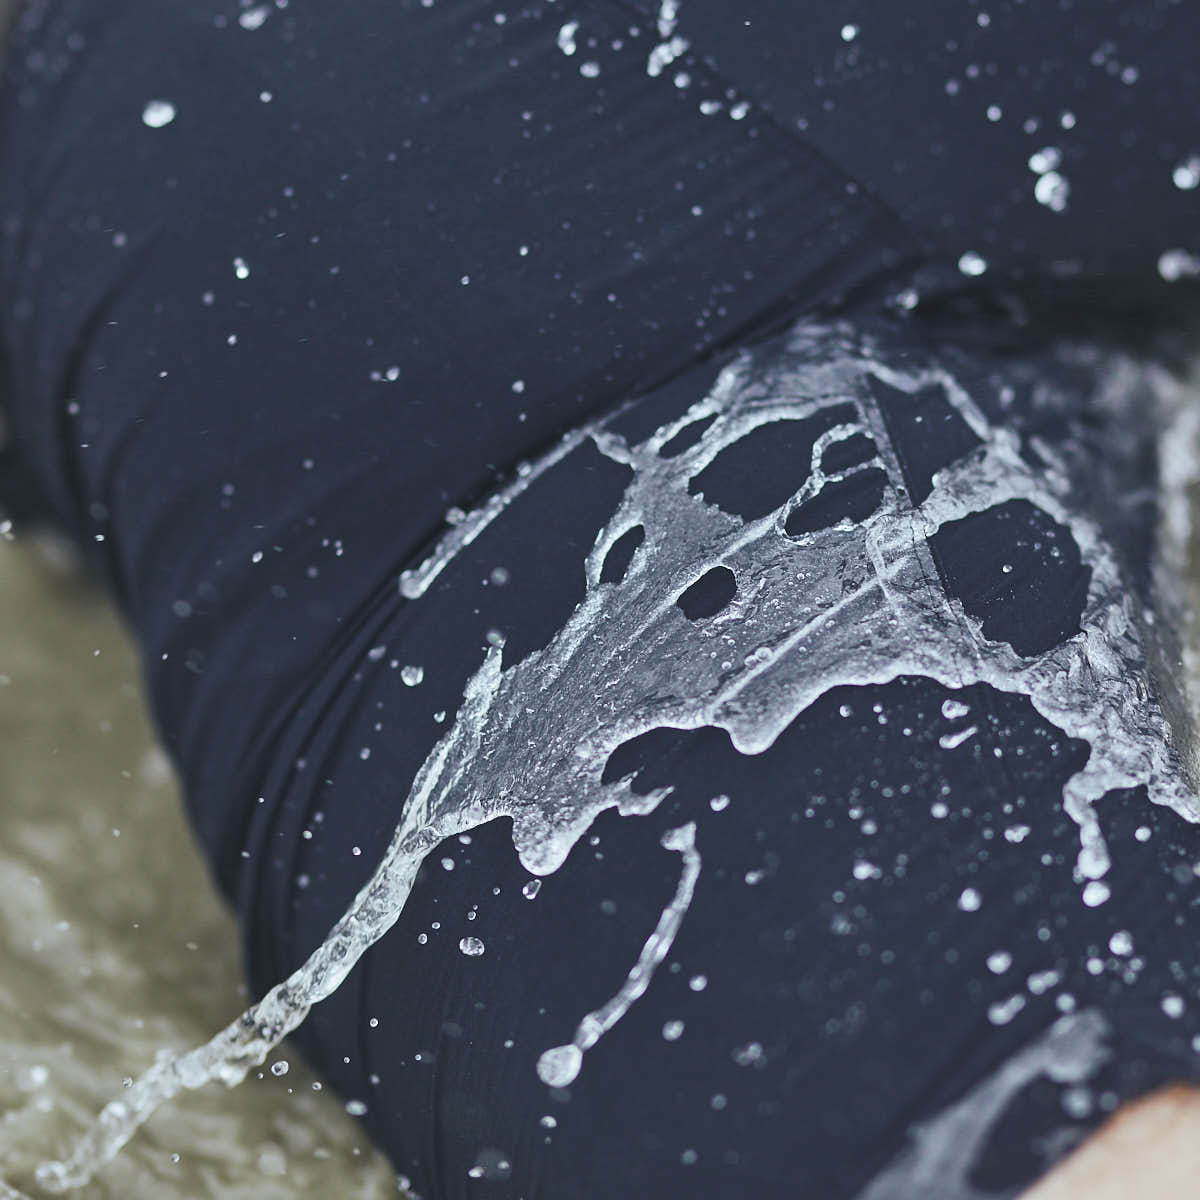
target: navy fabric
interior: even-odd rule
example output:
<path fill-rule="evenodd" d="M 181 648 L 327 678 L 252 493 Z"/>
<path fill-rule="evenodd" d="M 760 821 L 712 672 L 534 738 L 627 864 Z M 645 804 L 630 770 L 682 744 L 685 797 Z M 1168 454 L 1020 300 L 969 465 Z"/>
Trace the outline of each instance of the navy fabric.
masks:
<path fill-rule="evenodd" d="M 8 436 L 0 476 L 8 506 L 65 527 L 108 579 L 140 643 L 156 721 L 180 769 L 194 825 L 246 929 L 248 970 L 261 991 L 312 950 L 372 868 L 415 773 L 452 716 L 491 629 L 504 632 L 506 665 L 548 642 L 583 594 L 582 559 L 625 486 L 623 470 L 586 446 L 568 456 L 444 573 L 423 605 L 402 600 L 395 577 L 427 550 L 452 506 L 468 506 L 575 425 L 638 397 L 620 427 L 646 436 L 699 397 L 734 351 L 804 314 L 920 308 L 898 335 L 919 344 L 936 311 L 970 302 L 1005 315 L 971 325 L 971 339 L 1023 346 L 1028 312 L 1053 311 L 1054 330 L 1112 307 L 1127 326 L 1194 300 L 1194 281 L 1165 279 L 1164 252 L 1200 253 L 1200 203 L 1175 173 L 1200 147 L 1200 9 L 1186 3 L 834 5 L 682 3 L 681 10 L 603 0 L 286 2 L 251 7 L 224 0 L 27 0 L 9 44 L 0 125 L 0 384 Z M 1001 1030 L 983 1028 L 992 982 L 954 929 L 924 928 L 928 896 L 962 890 L 985 840 L 989 875 L 1009 905 L 1041 906 L 1050 940 L 1013 949 L 1029 972 L 1057 963 L 1080 1001 L 1108 996 L 1079 965 L 1108 935 L 1076 904 L 1065 817 L 1039 828 L 1049 865 L 1021 882 L 994 831 L 1013 795 L 1046 809 L 1082 753 L 1019 698 L 977 689 L 987 727 L 953 763 L 900 732 L 946 698 L 929 680 L 824 697 L 750 772 L 713 732 L 654 737 L 627 750 L 640 787 L 670 779 L 677 793 L 641 826 L 609 814 L 531 903 L 505 829 L 491 826 L 433 856 L 399 925 L 301 1032 L 307 1053 L 346 1095 L 364 1099 L 376 1138 L 428 1196 L 850 1196 L 902 1146 L 908 1125 L 950 1102 L 1050 1020 L 1050 996 Z M 1019 507 L 943 529 L 933 548 L 948 590 L 1020 653 L 1034 653 L 1076 630 L 1087 568 L 1043 553 L 1059 533 Z M 658 984 L 589 1058 L 587 1088 L 548 1098 L 532 1067 L 634 959 L 678 875 L 656 832 L 695 817 L 712 877 Z M 829 874 L 854 851 L 886 785 L 965 798 L 952 821 L 931 823 L 926 805 L 894 828 L 913 870 L 869 929 Z M 1139 939 L 1168 951 L 1195 884 L 1179 875 L 1195 841 L 1161 812 L 1162 829 L 1115 885 Z M 1187 1021 L 1153 1038 L 1138 1020 L 1164 982 L 1150 974 L 1115 1000 L 1125 1044 L 1103 1087 L 1116 1101 L 1188 1072 Z M 879 394 L 911 496 L 919 502 L 938 469 L 973 450 L 973 436 L 932 392 L 916 410 Z M 729 457 L 692 485 L 730 512 L 770 511 L 819 428 Z M 1038 1085 L 989 1168 L 999 1189 L 1030 1180 L 1103 1111 L 1072 1121 L 1050 1149 L 1029 1148 L 1063 1123 L 1059 1090 Z M 883 481 L 866 472 L 788 518 L 796 536 L 875 509 Z M 1033 390 L 1004 419 L 1057 439 L 1089 437 L 1086 415 L 1041 404 Z M 1113 527 L 1134 577 L 1145 568 L 1148 527 L 1139 508 Z M 1069 186 L 1065 209 L 1038 200 L 1034 187 L 1053 169 Z M 979 543 L 1019 552 L 1014 573 L 994 578 Z M 692 597 L 696 619 L 722 603 L 722 579 Z M 1101 812 L 1110 835 L 1127 839 L 1122 796 Z M 989 751 L 1019 745 L 1026 759 L 1015 778 Z M 476 960 L 453 949 L 475 931 L 496 950 Z M 469 1176 L 482 1147 L 515 1166 Z M 686 1049 L 660 1036 L 672 1019 L 687 1021 Z M 425 680 L 410 688 L 400 668 L 420 664 Z M 754 935 L 740 906 L 754 890 Z"/>

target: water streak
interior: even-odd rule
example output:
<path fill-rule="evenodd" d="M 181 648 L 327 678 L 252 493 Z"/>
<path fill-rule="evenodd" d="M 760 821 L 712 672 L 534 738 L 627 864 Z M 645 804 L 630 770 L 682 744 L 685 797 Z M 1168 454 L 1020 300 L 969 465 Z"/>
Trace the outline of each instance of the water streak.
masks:
<path fill-rule="evenodd" d="M 1020 1189 L 1005 1192 L 983 1191 L 970 1184 L 970 1173 L 991 1132 L 1018 1094 L 1041 1075 L 1061 1084 L 1080 1084 L 1093 1076 L 1112 1055 L 1105 1041 L 1110 1029 L 1107 1020 L 1094 1009 L 1060 1018 L 1050 1029 L 1008 1061 L 954 1105 L 911 1131 L 912 1146 L 860 1193 L 857 1200 L 912 1200 L 916 1197 L 936 1196 L 941 1200 L 1010 1200 Z"/>
<path fill-rule="evenodd" d="M 579 1074 L 585 1052 L 593 1047 L 647 990 L 657 968 L 668 954 L 692 899 L 701 868 L 701 857 L 695 845 L 696 825 L 691 822 L 684 826 L 667 831 L 660 840 L 663 847 L 679 852 L 683 858 L 683 869 L 674 897 L 663 911 L 654 931 L 646 941 L 636 963 L 630 970 L 622 987 L 604 1006 L 586 1015 L 580 1022 L 571 1043 L 547 1049 L 539 1058 L 537 1068 L 539 1078 L 549 1086 L 567 1087 Z"/>

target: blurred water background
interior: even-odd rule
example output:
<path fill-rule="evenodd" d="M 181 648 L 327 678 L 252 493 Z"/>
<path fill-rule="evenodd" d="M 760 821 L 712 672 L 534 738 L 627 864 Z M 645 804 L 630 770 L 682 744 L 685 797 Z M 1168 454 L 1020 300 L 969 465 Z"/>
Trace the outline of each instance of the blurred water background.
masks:
<path fill-rule="evenodd" d="M 246 1007 L 235 924 L 218 899 L 184 820 L 175 782 L 148 724 L 132 648 L 100 592 L 74 571 L 55 570 L 33 546 L 0 542 L 0 1177 L 34 1196 L 32 1173 L 39 1161 L 60 1156 L 102 1106 L 121 1091 L 122 1079 L 150 1065 L 161 1048 L 183 1050 L 203 1042 Z M 268 1063 L 287 1062 L 287 1073 L 255 1072 L 236 1090 L 213 1085 L 165 1107 L 94 1182 L 75 1194 L 93 1200 L 282 1200 L 305 1196 L 365 1200 L 398 1196 L 395 1176 L 330 1093 L 324 1090 L 284 1046 Z"/>

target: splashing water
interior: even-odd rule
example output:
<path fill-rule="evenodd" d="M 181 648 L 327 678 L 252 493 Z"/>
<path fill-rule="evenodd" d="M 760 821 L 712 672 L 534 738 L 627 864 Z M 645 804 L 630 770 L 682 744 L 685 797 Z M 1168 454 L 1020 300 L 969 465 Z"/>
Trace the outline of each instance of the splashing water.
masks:
<path fill-rule="evenodd" d="M 988 1136 L 1016 1095 L 1041 1075 L 1057 1083 L 1079 1084 L 1092 1077 L 1113 1054 L 1104 1041 L 1111 1031 L 1106 1019 L 1093 1009 L 1060 1018 L 1044 1035 L 1018 1053 L 953 1106 L 911 1132 L 912 1145 L 855 1200 L 907 1200 L 919 1196 L 941 1196 L 964 1200 L 995 1200 L 995 1191 L 983 1191 L 970 1184 L 970 1172 Z"/>
<path fill-rule="evenodd" d="M 677 890 L 618 993 L 600 1009 L 586 1015 L 580 1023 L 571 1043 L 549 1049 L 540 1056 L 537 1066 L 538 1077 L 549 1086 L 566 1087 L 576 1078 L 581 1068 L 584 1053 L 595 1045 L 603 1034 L 613 1027 L 650 985 L 654 972 L 668 954 L 691 901 L 701 869 L 701 859 L 695 843 L 696 824 L 688 824 L 663 834 L 662 845 L 681 854 L 684 864 Z"/>
<path fill-rule="evenodd" d="M 1064 455 L 1040 446 L 1046 467 L 1031 467 L 1018 432 L 992 424 L 950 368 L 954 352 L 922 357 L 890 344 L 885 330 L 802 323 L 784 339 L 742 354 L 687 413 L 633 445 L 604 422 L 582 429 L 519 474 L 512 485 L 452 528 L 427 562 L 400 577 L 401 592 L 416 601 L 463 546 L 474 540 L 538 477 L 585 440 L 633 472 L 623 497 L 585 559 L 585 598 L 549 644 L 503 670 L 501 648 L 493 645 L 467 686 L 456 720 L 422 765 L 412 785 L 402 819 L 376 872 L 310 960 L 204 1046 L 153 1066 L 107 1106 L 68 1160 L 39 1167 L 38 1182 L 54 1192 L 82 1185 L 170 1096 L 213 1080 L 235 1085 L 342 982 L 357 960 L 399 917 L 423 857 L 445 839 L 501 817 L 511 817 L 514 846 L 524 867 L 537 877 L 555 872 L 601 811 L 647 815 L 667 793 L 637 794 L 630 779 L 602 781 L 608 757 L 624 742 L 655 729 L 722 728 L 743 755 L 764 752 L 795 718 L 831 688 L 921 675 L 956 689 L 980 682 L 1027 697 L 1046 719 L 1092 748 L 1087 762 L 1064 786 L 1063 807 L 1079 828 L 1078 880 L 1095 904 L 1107 897 L 1108 851 L 1092 804 L 1110 789 L 1146 784 L 1150 799 L 1195 822 L 1197 812 L 1164 711 L 1143 685 L 1148 664 L 1139 611 L 1125 589 L 1114 555 L 1085 509 Z M 943 591 L 926 540 L 947 523 L 1016 499 L 1030 502 L 1072 533 L 1091 577 L 1077 635 L 1031 658 L 984 636 L 980 622 Z M 689 490 L 689 483 L 739 440 L 774 423 L 813 418 L 837 406 L 840 418 L 816 442 L 794 493 L 767 515 L 743 521 Z M 935 386 L 978 440 L 977 450 L 935 474 L 926 499 L 912 503 L 871 381 L 910 395 Z M 577 1071 L 584 1050 L 644 992 L 687 910 L 700 868 L 693 826 L 683 826 L 663 843 L 683 856 L 680 887 L 616 998 L 582 1021 L 574 1042 L 543 1055 L 543 1078 L 555 1083 Z M 870 517 L 793 536 L 785 528 L 789 516 L 849 475 L 869 468 L 886 476 L 881 503 Z M 1128 415 L 1169 389 L 1169 379 L 1123 359 L 1080 350 L 1097 383 L 1096 407 Z M 708 620 L 689 620 L 677 602 L 699 579 L 718 568 L 731 574 L 738 586 L 726 607 Z M 640 525 L 645 535 L 622 580 L 601 582 L 605 557 L 619 538 Z M 869 437 L 877 452 L 869 462 L 836 472 L 822 466 L 826 452 L 853 437 Z M 688 450 L 665 458 L 660 452 L 685 426 L 712 419 Z"/>

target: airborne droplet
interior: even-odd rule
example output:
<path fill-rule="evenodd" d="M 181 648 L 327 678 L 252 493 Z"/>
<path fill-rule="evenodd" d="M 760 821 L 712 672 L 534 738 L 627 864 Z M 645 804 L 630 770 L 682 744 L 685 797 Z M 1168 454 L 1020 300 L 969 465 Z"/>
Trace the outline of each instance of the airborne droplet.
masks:
<path fill-rule="evenodd" d="M 151 128 L 161 128 L 171 123 L 176 118 L 176 110 L 174 105 L 169 101 L 158 99 L 147 102 L 142 114 L 143 123 Z"/>

